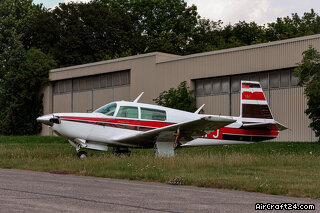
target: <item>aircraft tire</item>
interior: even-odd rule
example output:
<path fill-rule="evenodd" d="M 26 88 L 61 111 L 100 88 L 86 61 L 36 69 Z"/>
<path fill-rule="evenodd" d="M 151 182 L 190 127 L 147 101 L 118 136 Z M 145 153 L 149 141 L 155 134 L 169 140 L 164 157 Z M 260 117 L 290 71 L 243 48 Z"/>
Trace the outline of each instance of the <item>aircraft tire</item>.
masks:
<path fill-rule="evenodd" d="M 128 158 L 131 154 L 131 151 L 128 149 L 123 149 L 116 147 L 114 148 L 112 153 L 116 156 L 128 156 Z"/>
<path fill-rule="evenodd" d="M 87 152 L 83 151 L 79 151 L 77 154 L 77 156 L 81 159 L 87 158 L 88 154 L 87 156 Z"/>

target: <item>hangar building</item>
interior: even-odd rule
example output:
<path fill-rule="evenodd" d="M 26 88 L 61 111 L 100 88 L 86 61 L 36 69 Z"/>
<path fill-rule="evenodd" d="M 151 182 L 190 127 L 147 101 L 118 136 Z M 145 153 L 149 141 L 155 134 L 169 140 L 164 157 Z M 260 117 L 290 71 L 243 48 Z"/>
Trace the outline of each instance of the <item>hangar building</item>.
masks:
<path fill-rule="evenodd" d="M 153 103 L 153 99 L 159 96 L 162 91 L 177 87 L 181 81 L 186 81 L 195 92 L 197 106 L 205 105 L 204 110 L 206 114 L 227 115 L 240 116 L 240 80 L 257 80 L 261 83 L 275 119 L 290 128 L 280 133 L 276 141 L 316 141 L 315 135 L 308 126 L 310 122 L 304 111 L 306 107 L 306 99 L 304 95 L 304 87 L 297 87 L 297 78 L 293 76 L 293 71 L 302 58 L 302 54 L 311 45 L 320 51 L 320 34 L 260 44 L 182 56 L 157 52 L 86 64 L 51 70 L 49 74 L 50 83 L 44 90 L 44 114 L 55 112 L 90 112 L 109 102 L 120 100 L 134 100 L 143 90 L 145 93 L 140 101 L 146 103 Z M 53 133 L 45 126 L 42 131 L 42 135 L 49 135 Z"/>

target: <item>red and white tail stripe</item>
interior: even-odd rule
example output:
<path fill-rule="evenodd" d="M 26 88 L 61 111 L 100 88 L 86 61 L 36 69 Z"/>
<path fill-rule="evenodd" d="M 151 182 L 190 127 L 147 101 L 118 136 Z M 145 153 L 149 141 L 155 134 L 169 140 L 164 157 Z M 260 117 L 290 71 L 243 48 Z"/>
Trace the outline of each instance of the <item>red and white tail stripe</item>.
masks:
<path fill-rule="evenodd" d="M 269 119 L 273 119 L 273 117 L 265 97 L 263 91 L 259 82 L 249 81 L 241 81 L 241 96 L 240 113 L 240 117 L 247 118 L 256 118 Z"/>

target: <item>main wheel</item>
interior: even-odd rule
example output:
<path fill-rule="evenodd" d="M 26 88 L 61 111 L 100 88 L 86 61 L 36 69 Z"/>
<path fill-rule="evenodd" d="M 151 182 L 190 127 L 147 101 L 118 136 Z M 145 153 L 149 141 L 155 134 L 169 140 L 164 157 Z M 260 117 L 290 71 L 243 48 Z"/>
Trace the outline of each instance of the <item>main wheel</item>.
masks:
<path fill-rule="evenodd" d="M 83 151 L 79 151 L 77 154 L 77 156 L 81 159 L 87 158 L 87 152 Z"/>
<path fill-rule="evenodd" d="M 127 148 L 114 147 L 113 150 L 113 152 L 112 153 L 116 156 L 129 156 L 131 155 L 131 151 Z"/>

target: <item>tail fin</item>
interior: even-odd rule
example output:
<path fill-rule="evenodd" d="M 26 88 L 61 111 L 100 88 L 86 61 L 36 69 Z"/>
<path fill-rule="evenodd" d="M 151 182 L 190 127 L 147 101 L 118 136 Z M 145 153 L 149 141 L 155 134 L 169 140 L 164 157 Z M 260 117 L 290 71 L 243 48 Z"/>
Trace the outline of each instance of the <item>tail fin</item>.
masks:
<path fill-rule="evenodd" d="M 240 96 L 241 101 L 240 106 L 240 117 L 247 118 L 254 118 L 269 119 L 273 119 L 273 117 L 264 94 L 261 86 L 259 82 L 251 81 L 241 81 L 241 92 Z"/>

